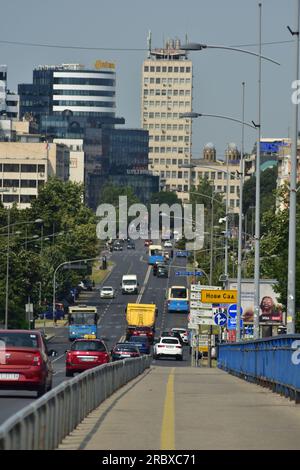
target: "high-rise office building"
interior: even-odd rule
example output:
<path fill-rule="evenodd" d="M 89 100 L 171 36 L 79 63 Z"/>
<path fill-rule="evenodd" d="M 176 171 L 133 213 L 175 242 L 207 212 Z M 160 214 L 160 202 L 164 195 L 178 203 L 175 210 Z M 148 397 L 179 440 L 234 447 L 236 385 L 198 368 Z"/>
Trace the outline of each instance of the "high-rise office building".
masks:
<path fill-rule="evenodd" d="M 179 114 L 192 111 L 192 63 L 187 57 L 187 53 L 180 49 L 180 40 L 168 40 L 164 48 L 158 49 L 149 49 L 149 57 L 143 62 L 142 79 L 142 93 L 141 120 L 143 129 L 149 130 L 149 168 L 155 174 L 160 176 L 160 188 L 167 191 L 176 191 L 181 200 L 188 200 L 188 194 L 190 178 L 190 171 L 189 167 L 191 158 L 192 132 L 191 119 L 181 119 Z"/>
<path fill-rule="evenodd" d="M 46 65 L 37 67 L 33 72 L 33 84 L 20 84 L 18 89 L 20 96 L 20 113 L 23 117 L 27 112 L 38 118 L 42 115 L 60 114 L 64 112 L 70 112 L 73 116 L 100 117 L 115 117 L 115 84 L 116 80 L 115 67 L 113 63 L 98 61 L 95 64 L 95 69 L 85 69 L 83 65 L 78 64 Z"/>

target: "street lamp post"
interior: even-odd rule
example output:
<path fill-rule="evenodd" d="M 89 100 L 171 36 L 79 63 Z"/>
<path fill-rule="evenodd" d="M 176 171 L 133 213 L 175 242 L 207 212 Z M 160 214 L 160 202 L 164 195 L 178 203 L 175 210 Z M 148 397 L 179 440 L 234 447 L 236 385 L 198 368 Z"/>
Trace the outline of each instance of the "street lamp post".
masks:
<path fill-rule="evenodd" d="M 238 259 L 237 270 L 238 268 L 237 277 L 237 289 L 238 293 L 237 310 L 236 335 L 236 341 L 240 341 L 241 337 L 240 321 L 241 317 L 241 295 L 242 291 L 241 287 L 242 275 L 242 249 L 243 215 L 243 195 L 244 173 L 244 124 L 242 124 L 241 154 L 240 165 L 240 193 L 239 198 L 240 202 L 239 211 L 239 220 L 238 243 Z M 242 120 L 244 123 L 245 99 L 245 82 L 242 82 Z"/>
<path fill-rule="evenodd" d="M 258 57 L 258 123 L 254 125 L 258 131 L 257 153 L 256 170 L 256 192 L 255 211 L 256 215 L 255 220 L 256 225 L 255 236 L 255 258 L 254 281 L 254 287 L 255 291 L 254 296 L 254 338 L 258 338 L 259 334 L 259 299 L 260 291 L 259 293 L 260 283 L 260 151 L 261 129 L 261 65 L 262 59 L 273 63 L 277 65 L 280 65 L 277 61 L 261 55 L 261 3 L 259 3 L 259 54 L 247 50 L 220 45 L 212 45 L 193 43 L 181 46 L 181 50 L 188 50 L 193 51 L 209 49 L 222 49 L 244 53 Z"/>
<path fill-rule="evenodd" d="M 10 208 L 8 208 L 7 221 L 8 222 L 6 226 L 2 227 L 1 228 L 0 230 L 7 229 L 7 251 L 6 272 L 6 278 L 5 299 L 5 321 L 4 328 L 8 330 L 8 324 L 9 296 L 9 270 L 10 266 L 9 266 L 10 244 L 10 228 L 17 225 L 21 225 L 26 224 L 26 227 L 28 224 L 35 223 L 39 223 L 43 220 L 41 219 L 37 219 L 34 221 L 28 221 L 18 222 L 11 224 L 10 221 Z"/>
<path fill-rule="evenodd" d="M 289 218 L 289 233 L 288 256 L 288 279 L 287 302 L 287 334 L 295 334 L 295 326 L 296 290 L 296 225 L 297 189 L 297 153 L 298 131 L 298 101 L 293 102 L 293 136 L 291 162 L 290 183 Z M 296 31 L 290 31 L 295 37 L 295 78 L 297 86 L 299 81 L 299 26 L 300 0 L 296 0 Z"/>
<path fill-rule="evenodd" d="M 55 307 L 56 287 L 56 275 L 58 271 L 62 266 L 75 263 L 92 261 L 99 260 L 99 255 L 98 257 L 92 258 L 81 259 L 68 261 L 63 262 L 58 265 L 54 271 L 53 278 L 53 296 L 52 300 L 53 312 L 53 319 L 55 319 Z"/>

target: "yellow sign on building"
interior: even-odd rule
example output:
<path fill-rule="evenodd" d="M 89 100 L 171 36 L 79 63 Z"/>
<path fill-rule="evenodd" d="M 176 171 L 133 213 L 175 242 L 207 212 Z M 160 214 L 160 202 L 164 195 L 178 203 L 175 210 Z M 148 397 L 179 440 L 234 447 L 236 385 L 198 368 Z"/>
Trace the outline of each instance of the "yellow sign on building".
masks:
<path fill-rule="evenodd" d="M 237 290 L 207 290 L 203 289 L 202 291 L 201 289 L 201 302 L 206 303 L 214 303 L 227 304 L 225 303 L 232 304 L 237 303 Z"/>
<path fill-rule="evenodd" d="M 115 64 L 110 62 L 98 60 L 95 63 L 95 68 L 97 69 L 106 68 L 115 69 Z"/>

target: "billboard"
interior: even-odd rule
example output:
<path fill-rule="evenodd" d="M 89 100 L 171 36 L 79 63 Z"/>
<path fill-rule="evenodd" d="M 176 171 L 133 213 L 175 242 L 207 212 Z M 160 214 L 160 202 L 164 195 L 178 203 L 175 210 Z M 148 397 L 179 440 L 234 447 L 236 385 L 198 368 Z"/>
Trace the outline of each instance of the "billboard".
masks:
<path fill-rule="evenodd" d="M 273 288 L 277 284 L 277 280 L 267 279 L 262 279 L 260 282 L 260 309 L 259 320 L 260 324 L 279 324 L 284 322 L 283 308 L 278 299 L 278 295 Z M 249 323 L 253 323 L 254 319 L 254 279 L 242 279 L 242 288 L 241 303 L 243 310 L 242 318 L 246 324 Z M 229 279 L 229 289 L 237 289 L 237 283 L 236 279 Z"/>

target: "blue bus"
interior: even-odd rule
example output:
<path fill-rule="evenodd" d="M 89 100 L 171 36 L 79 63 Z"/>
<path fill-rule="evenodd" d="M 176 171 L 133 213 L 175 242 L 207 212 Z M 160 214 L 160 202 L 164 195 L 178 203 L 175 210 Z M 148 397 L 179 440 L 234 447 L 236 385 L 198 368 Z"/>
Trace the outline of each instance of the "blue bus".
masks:
<path fill-rule="evenodd" d="M 92 306 L 80 305 L 70 306 L 68 315 L 69 327 L 69 340 L 80 339 L 93 339 L 97 338 L 97 328 L 98 318 L 97 307 Z"/>
<path fill-rule="evenodd" d="M 165 260 L 163 250 L 161 245 L 150 245 L 149 248 L 148 264 L 152 265 L 156 263 L 157 262 L 164 262 Z"/>
<path fill-rule="evenodd" d="M 171 286 L 168 291 L 167 302 L 168 313 L 175 312 L 179 312 L 188 313 L 189 311 L 189 291 L 187 287 L 183 286 Z"/>

